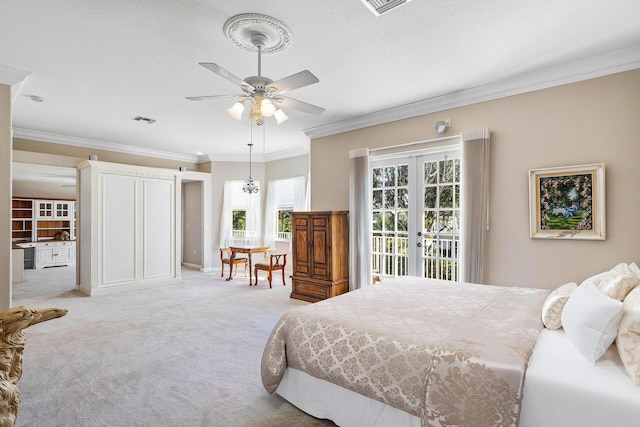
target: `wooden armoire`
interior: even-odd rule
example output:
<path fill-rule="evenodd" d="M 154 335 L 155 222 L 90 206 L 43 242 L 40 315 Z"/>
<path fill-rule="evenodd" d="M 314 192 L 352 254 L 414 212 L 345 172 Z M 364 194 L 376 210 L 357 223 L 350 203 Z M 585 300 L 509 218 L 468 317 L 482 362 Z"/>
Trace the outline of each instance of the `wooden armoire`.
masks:
<path fill-rule="evenodd" d="M 349 278 L 348 255 L 349 245 L 348 212 L 344 211 L 325 211 L 323 212 L 293 212 L 292 217 L 292 247 L 293 269 L 291 298 L 314 302 L 349 292 Z"/>

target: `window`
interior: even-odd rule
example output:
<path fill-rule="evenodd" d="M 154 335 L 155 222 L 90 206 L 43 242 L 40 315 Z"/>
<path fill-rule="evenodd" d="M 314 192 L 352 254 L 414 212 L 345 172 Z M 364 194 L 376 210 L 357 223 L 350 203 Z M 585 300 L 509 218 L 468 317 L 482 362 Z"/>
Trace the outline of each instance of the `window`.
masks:
<path fill-rule="evenodd" d="M 290 239 L 292 230 L 292 215 L 293 209 L 292 208 L 288 209 L 279 209 L 277 212 L 277 222 L 278 220 L 277 229 L 277 238 L 282 239 Z"/>
<path fill-rule="evenodd" d="M 224 195 L 222 215 L 220 227 L 220 247 L 226 247 L 236 245 L 258 245 L 260 234 L 260 199 L 259 195 L 255 194 L 250 195 L 242 191 L 243 181 L 226 181 L 224 188 Z M 259 181 L 255 183 L 259 186 Z"/>
<path fill-rule="evenodd" d="M 244 238 L 246 231 L 246 210 L 232 210 L 232 235 L 234 239 L 240 238 Z"/>
<path fill-rule="evenodd" d="M 298 211 L 307 210 L 305 205 L 306 195 L 305 177 L 301 176 L 297 177 L 270 181 L 268 186 L 267 195 L 265 217 L 265 227 L 264 242 L 265 246 L 275 247 L 276 240 L 283 240 L 290 241 L 292 229 L 292 212 L 298 210 Z"/>

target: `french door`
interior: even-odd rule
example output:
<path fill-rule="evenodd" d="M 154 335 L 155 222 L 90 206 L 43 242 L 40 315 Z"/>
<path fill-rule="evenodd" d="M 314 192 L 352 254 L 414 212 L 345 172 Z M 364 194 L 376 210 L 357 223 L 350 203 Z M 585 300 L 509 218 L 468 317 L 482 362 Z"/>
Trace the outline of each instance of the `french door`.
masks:
<path fill-rule="evenodd" d="M 408 275 L 450 280 L 459 280 L 461 199 L 460 194 L 460 155 L 459 148 L 445 150 L 438 150 L 417 155 L 391 158 L 376 158 L 371 160 L 372 246 L 372 260 L 373 274 L 383 276 L 401 276 Z"/>

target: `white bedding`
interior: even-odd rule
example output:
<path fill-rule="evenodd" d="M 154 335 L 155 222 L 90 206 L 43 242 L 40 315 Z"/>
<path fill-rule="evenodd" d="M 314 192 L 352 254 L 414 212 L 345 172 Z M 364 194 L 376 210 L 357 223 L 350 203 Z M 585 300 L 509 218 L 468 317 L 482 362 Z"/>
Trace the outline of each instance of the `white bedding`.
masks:
<path fill-rule="evenodd" d="M 600 427 L 604 426 L 633 427 L 640 425 L 640 388 L 632 383 L 620 361 L 615 345 L 609 348 L 605 355 L 594 365 L 585 360 L 573 347 L 562 330 L 553 331 L 544 329 L 540 334 L 529 363 L 524 385 L 524 391 L 520 422 L 520 427 Z M 331 419 L 342 427 L 398 426 L 420 427 L 420 419 L 412 415 L 296 370 L 288 368 L 276 392 L 296 406 L 315 417 Z"/>

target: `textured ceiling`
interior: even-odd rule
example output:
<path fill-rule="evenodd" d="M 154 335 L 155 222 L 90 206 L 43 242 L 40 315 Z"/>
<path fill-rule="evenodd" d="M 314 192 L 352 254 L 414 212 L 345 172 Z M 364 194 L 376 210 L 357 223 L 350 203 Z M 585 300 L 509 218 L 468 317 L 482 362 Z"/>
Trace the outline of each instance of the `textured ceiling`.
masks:
<path fill-rule="evenodd" d="M 578 77 L 614 67 L 640 66 L 640 0 L 542 0 L 533 2 L 528 0 L 415 0 L 377 18 L 358 0 L 303 1 L 125 0 L 96 1 L 0 0 L 0 65 L 31 72 L 13 108 L 13 125 L 17 136 L 31 135 L 124 149 L 152 150 L 186 156 L 208 154 L 214 159 L 246 158 L 250 132 L 249 122 L 232 120 L 225 111 L 233 102 L 228 100 L 193 102 L 185 100 L 186 96 L 238 93 L 236 86 L 200 66 L 197 62 L 215 62 L 242 78 L 257 74 L 257 56 L 234 46 L 223 34 L 224 21 L 239 13 L 264 13 L 287 23 L 293 34 L 292 44 L 285 52 L 262 56 L 262 74 L 276 80 L 308 68 L 321 82 L 288 93 L 291 97 L 327 108 L 324 114 L 317 117 L 287 109 L 290 120 L 277 127 L 273 119 L 266 119 L 265 140 L 254 132 L 257 158 L 300 153 L 308 149 L 308 139 L 303 130 L 330 128 L 405 105 L 439 99 L 444 95 L 500 86 L 501 82 L 522 82 L 522 86 L 532 85 L 531 75 L 543 76 L 551 82 L 570 78 L 554 72 L 570 69 Z M 139 115 L 157 120 L 152 126 L 132 120 Z M 31 95 L 42 97 L 44 102 L 32 102 Z"/>

